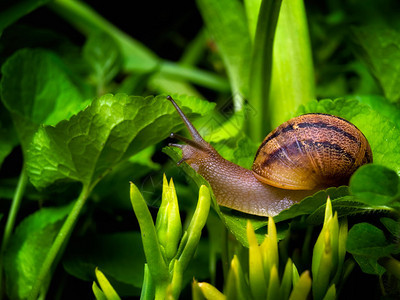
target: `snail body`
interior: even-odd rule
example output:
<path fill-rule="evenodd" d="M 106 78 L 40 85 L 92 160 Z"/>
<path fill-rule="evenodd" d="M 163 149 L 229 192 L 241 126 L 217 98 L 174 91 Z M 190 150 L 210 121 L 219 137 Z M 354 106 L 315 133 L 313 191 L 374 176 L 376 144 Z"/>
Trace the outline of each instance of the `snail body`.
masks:
<path fill-rule="evenodd" d="M 359 166 L 372 162 L 372 153 L 368 142 L 363 134 L 351 123 L 341 118 L 332 115 L 322 114 L 307 114 L 292 119 L 279 126 L 268 135 L 260 145 L 253 163 L 252 170 L 245 169 L 221 157 L 215 149 L 203 139 L 195 128 L 172 98 L 168 95 L 167 99 L 172 102 L 192 136 L 192 140 L 180 136 L 173 133 L 171 137 L 181 140 L 187 144 L 169 144 L 182 149 L 182 158 L 179 163 L 185 161 L 198 173 L 208 181 L 219 205 L 254 215 L 265 216 L 273 216 L 297 202 L 321 189 L 331 186 L 338 186 L 347 183 L 350 177 Z"/>

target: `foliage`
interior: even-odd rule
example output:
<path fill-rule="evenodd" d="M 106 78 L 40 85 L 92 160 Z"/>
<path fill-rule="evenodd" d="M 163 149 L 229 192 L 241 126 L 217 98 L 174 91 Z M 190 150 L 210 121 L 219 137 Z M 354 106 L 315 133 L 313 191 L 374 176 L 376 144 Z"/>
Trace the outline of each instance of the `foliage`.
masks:
<path fill-rule="evenodd" d="M 126 3 L 113 4 L 114 17 L 93 2 L 58 0 L 28 0 L 0 2 L 0 230 L 2 238 L 0 252 L 0 299 L 70 298 L 75 297 L 99 299 L 189 297 L 196 299 L 261 298 L 304 299 L 308 294 L 316 299 L 332 299 L 344 295 L 397 297 L 400 293 L 399 202 L 400 149 L 399 38 L 398 2 L 392 0 L 359 2 L 333 1 L 323 3 L 277 0 L 272 1 L 200 0 L 186 5 L 187 14 L 175 14 L 178 9 L 171 2 L 148 8 L 151 17 L 126 8 Z M 347 186 L 334 187 L 318 192 L 269 219 L 244 214 L 218 206 L 208 183 L 184 162 L 178 167 L 173 163 L 182 159 L 179 151 L 166 146 L 169 133 L 182 130 L 183 125 L 176 111 L 164 97 L 169 93 L 206 139 L 226 158 L 249 169 L 258 145 L 268 131 L 291 117 L 310 112 L 331 113 L 354 123 L 366 136 L 372 148 L 375 163 L 358 168 Z M 123 20 L 129 20 L 130 33 L 124 26 Z M 162 173 L 175 178 L 168 183 Z M 165 17 L 171 9 L 174 17 Z M 152 31 L 151 26 L 158 26 L 158 32 Z"/>
<path fill-rule="evenodd" d="M 333 216 L 331 202 L 328 197 L 325 213 L 323 227 L 313 248 L 312 265 L 300 275 L 296 266 L 289 257 L 280 275 L 279 266 L 280 262 L 276 227 L 272 217 L 268 219 L 268 233 L 260 245 L 259 245 L 253 228 L 250 221 L 247 224 L 247 237 L 249 246 L 248 255 L 248 264 L 240 259 L 235 255 L 231 262 L 229 271 L 223 294 L 218 291 L 211 285 L 200 282 L 194 282 L 194 292 L 199 294 L 198 297 L 203 296 L 208 299 L 307 299 L 311 291 L 315 299 L 334 299 L 336 294 L 336 286 L 343 284 L 345 271 L 343 267 L 346 252 L 347 222 L 345 218 L 340 225 L 336 212 Z M 248 265 L 248 271 L 243 270 L 243 265 Z M 312 280 L 309 274 L 312 270 Z"/>

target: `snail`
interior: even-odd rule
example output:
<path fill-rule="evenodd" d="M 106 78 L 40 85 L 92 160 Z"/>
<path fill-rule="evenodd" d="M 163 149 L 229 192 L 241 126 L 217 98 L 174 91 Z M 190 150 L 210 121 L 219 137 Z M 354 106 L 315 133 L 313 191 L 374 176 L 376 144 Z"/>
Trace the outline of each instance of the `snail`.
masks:
<path fill-rule="evenodd" d="M 266 216 L 274 216 L 291 205 L 320 190 L 332 186 L 347 184 L 350 177 L 359 166 L 373 161 L 372 152 L 368 141 L 359 129 L 351 123 L 339 117 L 331 115 L 318 113 L 305 114 L 294 118 L 282 124 L 268 134 L 259 147 L 253 163 L 252 170 L 248 170 L 222 158 L 214 148 L 201 137 L 199 133 L 172 98 L 167 96 L 168 100 L 173 104 L 190 133 L 192 140 L 173 133 L 169 136 L 182 141 L 186 144 L 169 144 L 182 150 L 182 158 L 178 163 L 187 162 L 193 169 L 207 180 L 211 187 L 219 205 L 253 215 Z"/>

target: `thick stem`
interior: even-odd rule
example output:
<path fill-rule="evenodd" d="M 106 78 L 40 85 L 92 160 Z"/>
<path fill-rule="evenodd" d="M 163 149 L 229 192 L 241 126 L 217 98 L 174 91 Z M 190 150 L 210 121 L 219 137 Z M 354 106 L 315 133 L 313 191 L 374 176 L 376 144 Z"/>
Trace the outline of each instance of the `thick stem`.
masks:
<path fill-rule="evenodd" d="M 38 274 L 28 299 L 33 300 L 37 299 L 46 278 L 50 274 L 51 268 L 60 250 L 66 241 L 70 236 L 75 225 L 78 219 L 80 213 L 88 197 L 90 192 L 90 187 L 84 186 L 81 193 L 75 203 L 72 209 L 60 230 L 55 240 L 46 257 Z"/>
<path fill-rule="evenodd" d="M 0 255 L 0 299 L 4 298 L 3 297 L 3 291 L 6 291 L 3 288 L 3 282 L 2 278 L 3 272 L 3 264 L 4 254 L 9 242 L 9 240 L 13 231 L 17 214 L 23 197 L 28 179 L 25 167 L 25 165 L 23 165 L 18 182 L 15 193 L 13 198 L 8 216 L 7 222 L 5 228 L 1 246 Z"/>
<path fill-rule="evenodd" d="M 229 84 L 226 79 L 213 73 L 193 67 L 169 61 L 163 60 L 158 57 L 149 49 L 138 41 L 133 38 L 116 27 L 90 7 L 81 1 L 59 0 L 55 0 L 48 4 L 53 10 L 69 22 L 84 34 L 89 35 L 93 32 L 99 31 L 103 31 L 110 35 L 117 43 L 120 47 L 125 62 L 124 66 L 126 70 L 142 73 L 157 71 L 161 74 L 177 80 L 184 80 L 215 90 L 225 92 L 229 90 Z"/>

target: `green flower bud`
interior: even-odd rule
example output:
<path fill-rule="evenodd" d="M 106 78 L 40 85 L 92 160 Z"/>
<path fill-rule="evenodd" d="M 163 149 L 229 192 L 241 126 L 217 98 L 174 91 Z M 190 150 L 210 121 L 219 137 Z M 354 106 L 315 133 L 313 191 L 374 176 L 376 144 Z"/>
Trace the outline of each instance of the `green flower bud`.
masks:
<path fill-rule="evenodd" d="M 169 186 L 165 175 L 164 173 L 163 181 L 163 185 L 162 200 L 160 208 L 157 215 L 156 226 L 157 235 L 159 240 L 160 245 L 163 250 L 163 253 L 167 262 L 170 262 L 172 258 L 176 255 L 178 244 L 180 240 L 182 233 L 182 228 L 180 215 L 176 192 L 173 182 L 172 177 L 169 184 Z"/>

